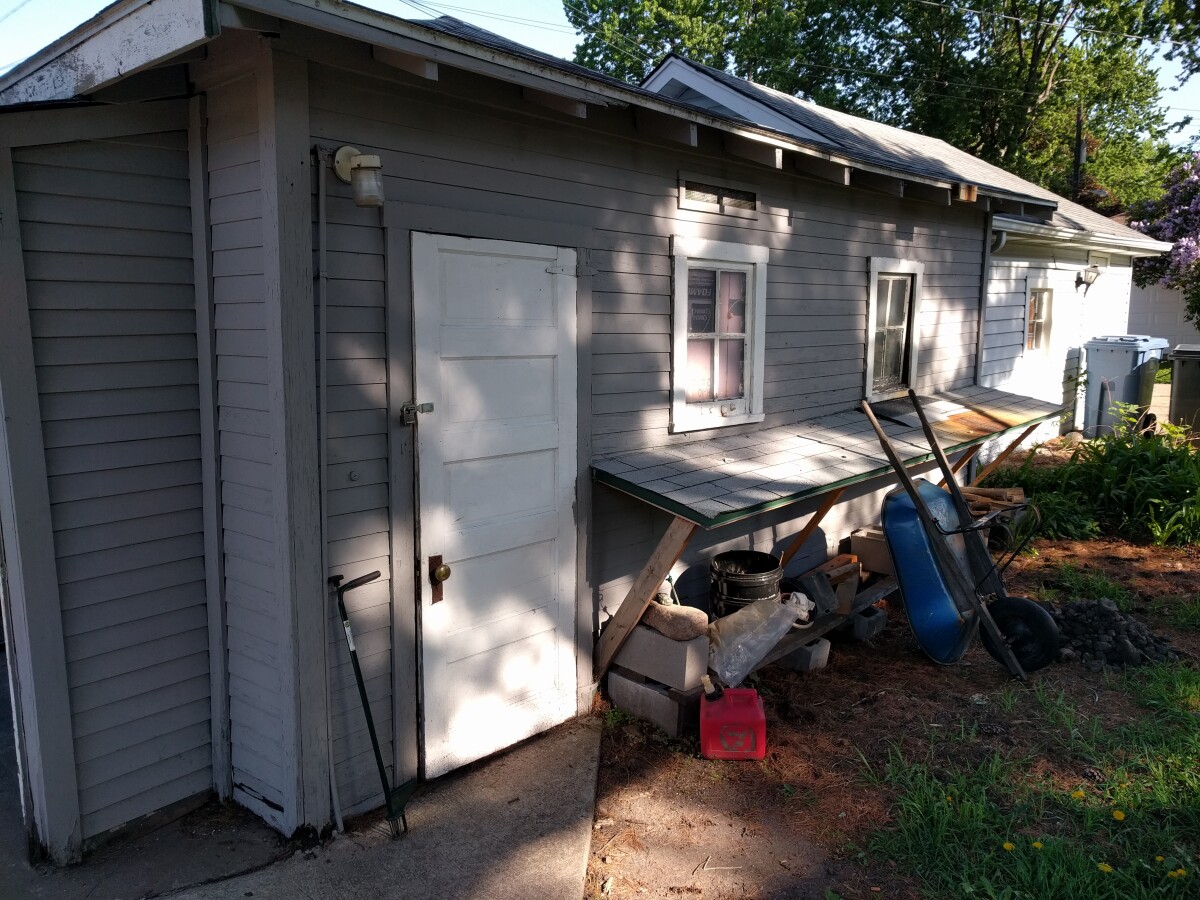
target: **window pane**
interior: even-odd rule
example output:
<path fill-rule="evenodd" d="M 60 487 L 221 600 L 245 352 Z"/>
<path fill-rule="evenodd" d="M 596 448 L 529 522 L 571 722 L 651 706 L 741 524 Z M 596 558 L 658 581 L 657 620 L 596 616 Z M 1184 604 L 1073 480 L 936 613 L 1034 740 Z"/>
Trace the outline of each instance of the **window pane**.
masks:
<path fill-rule="evenodd" d="M 688 339 L 688 357 L 685 392 L 687 402 L 701 402 L 713 400 L 713 386 L 714 341 L 705 339 Z"/>
<path fill-rule="evenodd" d="M 719 332 L 729 334 L 740 334 L 745 332 L 746 291 L 747 277 L 745 272 L 728 272 L 722 271 L 720 275 Z"/>
<path fill-rule="evenodd" d="M 888 326 L 904 326 L 907 322 L 911 281 L 906 276 L 905 278 L 889 279 L 891 287 L 891 295 L 889 305 L 889 313 L 887 322 Z"/>
<path fill-rule="evenodd" d="M 690 333 L 713 333 L 715 329 L 716 271 L 711 269 L 691 268 L 688 273 L 688 302 L 689 308 L 688 329 Z"/>
<path fill-rule="evenodd" d="M 744 367 L 745 343 L 743 339 L 723 339 L 720 341 L 719 380 L 716 399 L 741 399 L 744 395 Z"/>

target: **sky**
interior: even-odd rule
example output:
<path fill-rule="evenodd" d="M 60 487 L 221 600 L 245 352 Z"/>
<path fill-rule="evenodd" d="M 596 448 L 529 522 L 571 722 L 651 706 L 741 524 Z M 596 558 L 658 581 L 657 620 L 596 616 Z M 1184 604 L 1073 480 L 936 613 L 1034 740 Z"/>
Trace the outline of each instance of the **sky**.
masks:
<path fill-rule="evenodd" d="M 457 0 L 446 4 L 438 0 L 356 0 L 362 5 L 407 18 L 427 18 L 442 14 L 454 16 L 556 56 L 570 58 L 573 54 L 576 38 L 563 13 L 563 0 Z M 90 18 L 107 4 L 101 0 L 0 0 L 0 73 Z M 1159 80 L 1164 89 L 1163 102 L 1173 120 L 1190 114 L 1196 122 L 1178 139 L 1200 138 L 1200 74 L 1179 91 L 1174 91 L 1179 66 L 1162 59 Z"/>

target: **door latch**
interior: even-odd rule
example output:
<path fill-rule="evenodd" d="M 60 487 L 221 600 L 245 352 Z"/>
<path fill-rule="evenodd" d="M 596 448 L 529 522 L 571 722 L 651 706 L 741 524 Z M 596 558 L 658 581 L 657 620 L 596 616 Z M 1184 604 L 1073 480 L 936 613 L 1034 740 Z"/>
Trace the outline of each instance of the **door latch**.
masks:
<path fill-rule="evenodd" d="M 406 403 L 401 406 L 400 411 L 400 419 L 402 424 L 407 425 L 415 425 L 418 413 L 430 413 L 434 411 L 434 403 L 424 403 L 420 404 L 412 403 Z"/>

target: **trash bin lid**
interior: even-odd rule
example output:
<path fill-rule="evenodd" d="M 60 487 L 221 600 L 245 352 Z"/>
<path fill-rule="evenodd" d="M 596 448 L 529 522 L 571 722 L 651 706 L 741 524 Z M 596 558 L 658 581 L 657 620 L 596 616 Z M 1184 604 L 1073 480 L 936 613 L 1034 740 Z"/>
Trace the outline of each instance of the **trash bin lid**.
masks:
<path fill-rule="evenodd" d="M 1169 346 L 1169 340 L 1162 338 L 1157 338 L 1147 335 L 1105 335 L 1088 340 L 1084 346 L 1088 349 L 1108 349 L 1115 350 L 1124 349 L 1142 351 L 1157 349 L 1163 349 Z"/>
<path fill-rule="evenodd" d="M 1173 357 L 1178 357 L 1191 358 L 1200 357 L 1200 344 L 1178 344 L 1173 351 Z"/>

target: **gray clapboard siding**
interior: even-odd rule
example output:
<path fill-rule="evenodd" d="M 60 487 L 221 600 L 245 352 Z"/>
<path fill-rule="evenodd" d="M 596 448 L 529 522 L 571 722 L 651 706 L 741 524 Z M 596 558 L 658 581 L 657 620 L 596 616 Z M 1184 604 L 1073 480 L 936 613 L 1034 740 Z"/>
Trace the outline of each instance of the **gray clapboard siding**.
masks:
<path fill-rule="evenodd" d="M 384 758 L 391 772 L 392 748 L 392 657 L 390 545 L 390 498 L 387 484 L 388 452 L 387 338 L 384 305 L 385 254 L 382 228 L 344 222 L 331 222 L 327 229 L 327 383 L 326 532 L 329 572 L 350 578 L 378 569 L 383 578 L 345 596 Z M 335 603 L 329 605 L 330 706 L 335 770 L 342 809 L 346 814 L 379 804 L 374 757 L 362 743 L 365 724 Z M 314 254 L 314 273 L 320 270 Z"/>
<path fill-rule="evenodd" d="M 284 630 L 278 618 L 272 495 L 272 441 L 266 414 L 271 407 L 266 378 L 268 349 L 264 300 L 264 271 L 259 126 L 256 85 L 253 76 L 244 75 L 208 90 L 208 146 L 209 208 L 217 383 L 218 447 L 220 458 L 232 778 L 235 797 L 278 825 L 284 791 L 282 768 L 276 762 L 283 758 L 282 691 L 278 673 L 279 643 Z"/>
<path fill-rule="evenodd" d="M 35 364 L 51 502 L 84 839 L 210 787 L 212 778 L 208 712 L 208 673 L 199 462 L 199 419 L 186 142 L 183 134 L 27 148 L 14 152 Z"/>

